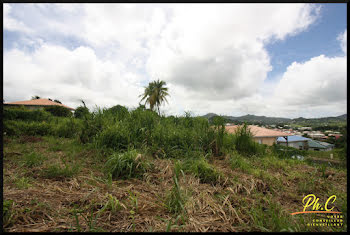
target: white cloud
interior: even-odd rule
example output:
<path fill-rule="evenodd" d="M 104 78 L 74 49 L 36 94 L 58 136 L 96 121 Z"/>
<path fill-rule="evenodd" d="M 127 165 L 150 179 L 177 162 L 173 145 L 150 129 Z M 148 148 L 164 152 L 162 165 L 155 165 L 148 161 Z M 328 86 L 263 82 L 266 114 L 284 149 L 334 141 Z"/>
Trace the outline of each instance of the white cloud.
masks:
<path fill-rule="evenodd" d="M 23 52 L 19 48 L 4 52 L 4 96 L 6 101 L 27 99 L 36 94 L 52 98 L 58 98 L 68 105 L 80 105 L 78 99 L 82 98 L 92 105 L 109 106 L 116 104 L 136 106 L 139 100 L 138 95 L 142 93 L 145 80 L 161 79 L 167 82 L 171 96 L 168 103 L 162 107 L 168 114 L 180 114 L 189 110 L 196 114 L 203 114 L 213 112 L 230 115 L 243 115 L 247 113 L 274 116 L 296 115 L 297 108 L 304 107 L 318 112 L 331 103 L 340 112 L 344 107 L 346 75 L 346 57 L 330 58 L 323 56 L 315 57 L 304 63 L 294 62 L 281 77 L 279 84 L 265 82 L 268 72 L 272 70 L 269 53 L 266 49 L 267 44 L 277 40 L 283 40 L 308 29 L 319 17 L 321 8 L 314 4 L 63 4 L 30 4 L 20 5 L 22 11 L 15 12 L 16 6 L 4 4 L 4 29 L 22 32 L 21 42 L 27 44 L 35 44 L 33 52 Z M 339 38 L 343 50 L 346 54 L 346 30 Z M 70 39 L 81 45 L 77 47 L 69 45 Z M 276 94 L 270 93 L 276 85 Z"/>
<path fill-rule="evenodd" d="M 266 99 L 271 106 L 271 110 L 281 115 L 297 117 L 301 116 L 310 115 L 313 117 L 318 113 L 328 114 L 335 113 L 342 114 L 346 112 L 347 82 L 347 74 L 346 57 L 334 57 L 332 58 L 321 55 L 302 63 L 294 62 L 289 66 L 276 87 L 274 95 L 269 98 L 271 99 Z"/>
<path fill-rule="evenodd" d="M 6 102 L 18 100 L 28 99 L 33 95 L 37 95 L 61 100 L 65 104 L 75 107 L 80 104 L 79 99 L 83 99 L 91 106 L 96 104 L 100 106 L 111 106 L 116 104 L 120 104 L 130 106 L 136 106 L 138 103 L 135 98 L 143 91 L 139 84 L 141 76 L 125 70 L 125 66 L 117 61 L 102 61 L 97 58 L 93 50 L 87 47 L 80 47 L 74 50 L 69 50 L 63 47 L 44 44 L 32 54 L 22 52 L 16 49 L 4 53 L 4 95 Z"/>

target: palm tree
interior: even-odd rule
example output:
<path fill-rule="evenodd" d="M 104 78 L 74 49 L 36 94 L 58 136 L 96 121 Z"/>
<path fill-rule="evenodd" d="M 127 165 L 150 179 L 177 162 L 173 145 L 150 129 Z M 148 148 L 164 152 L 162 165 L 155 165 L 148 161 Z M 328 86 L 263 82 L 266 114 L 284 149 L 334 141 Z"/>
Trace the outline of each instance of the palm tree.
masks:
<path fill-rule="evenodd" d="M 138 97 L 142 97 L 141 102 L 145 99 L 145 105 L 148 103 L 150 105 L 150 109 L 153 110 L 155 106 L 156 108 L 157 106 L 158 114 L 160 114 L 159 106 L 165 101 L 168 103 L 166 97 L 169 96 L 168 89 L 166 86 L 165 88 L 166 82 L 158 80 L 156 81 L 150 82 L 148 86 L 145 89 L 144 93 Z"/>

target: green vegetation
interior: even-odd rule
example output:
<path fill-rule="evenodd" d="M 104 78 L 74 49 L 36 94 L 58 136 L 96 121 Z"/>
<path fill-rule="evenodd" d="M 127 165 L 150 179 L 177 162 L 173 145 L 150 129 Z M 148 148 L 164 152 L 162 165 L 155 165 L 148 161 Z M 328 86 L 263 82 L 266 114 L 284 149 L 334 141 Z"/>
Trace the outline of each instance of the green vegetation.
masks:
<path fill-rule="evenodd" d="M 314 227 L 305 225 L 313 218 L 301 215 L 290 215 L 290 213 L 302 210 L 302 198 L 311 193 L 320 198 L 319 202 L 324 203 L 330 195 L 337 195 L 337 200 L 333 203 L 335 210 L 341 211 L 347 219 L 347 197 L 346 184 L 347 172 L 344 162 L 346 158 L 346 143 L 329 152 L 302 151 L 277 145 L 268 147 L 254 142 L 248 128 L 245 124 L 233 135 L 225 131 L 225 117 L 213 117 L 210 122 L 205 118 L 192 116 L 190 111 L 179 117 L 159 115 L 160 104 L 165 101 L 166 93 L 157 100 L 151 94 L 158 89 L 155 82 L 144 95 L 147 105 L 154 105 L 148 109 L 141 105 L 137 109 L 130 110 L 120 105 L 105 109 L 86 110 L 84 102 L 79 114 L 69 117 L 56 116 L 43 110 L 4 109 L 4 174 L 4 190 L 3 219 L 5 232 L 42 231 L 105 231 L 109 232 L 150 231 L 194 231 L 198 232 L 215 231 L 257 231 L 272 232 L 289 231 L 326 232 L 347 230 L 346 221 L 342 227 Z M 301 161 L 290 157 L 297 155 L 305 156 L 306 161 Z M 327 163 L 315 163 L 313 159 L 321 159 Z M 331 152 L 334 164 L 329 164 Z M 160 85 L 164 88 L 165 84 L 158 81 Z M 38 199 L 40 203 L 30 203 Z"/>
<path fill-rule="evenodd" d="M 132 150 L 122 153 L 115 153 L 110 157 L 109 158 L 106 163 L 106 169 L 108 173 L 111 173 L 113 178 L 115 179 L 120 178 L 124 179 L 134 177 L 141 177 L 147 170 L 151 168 L 151 164 L 147 162 L 143 159 L 141 154 L 138 154 L 136 150 Z"/>
<path fill-rule="evenodd" d="M 69 109 L 62 106 L 54 105 L 50 106 L 44 108 L 45 110 L 46 111 L 50 113 L 54 116 L 61 117 L 71 117 L 72 115 L 71 111 Z"/>

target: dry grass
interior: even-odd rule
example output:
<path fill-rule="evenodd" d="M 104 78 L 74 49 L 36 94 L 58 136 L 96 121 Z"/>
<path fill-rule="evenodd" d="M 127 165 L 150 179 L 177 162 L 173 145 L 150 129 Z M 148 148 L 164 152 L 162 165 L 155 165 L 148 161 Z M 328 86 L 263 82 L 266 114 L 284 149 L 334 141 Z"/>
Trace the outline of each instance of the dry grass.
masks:
<path fill-rule="evenodd" d="M 231 170 L 228 158 L 214 159 L 211 163 L 225 176 L 215 185 L 200 183 L 199 179 L 190 174 L 179 177 L 179 184 L 183 187 L 188 198 L 185 204 L 185 212 L 178 216 L 168 212 L 164 204 L 165 196 L 173 187 L 174 164 L 171 159 L 151 159 L 155 167 L 151 171 L 144 174 L 142 178 L 134 179 L 109 181 L 101 170 L 105 162 L 92 150 L 83 150 L 72 156 L 66 151 L 50 151 L 50 142 L 45 138 L 40 140 L 29 137 L 14 139 L 6 139 L 4 149 L 4 187 L 3 194 L 4 200 L 13 200 L 13 205 L 11 211 L 12 217 L 3 230 L 10 232 L 98 231 L 115 232 L 147 232 L 180 231 L 203 232 L 227 232 L 264 231 L 255 221 L 257 217 L 250 212 L 256 208 L 265 207 L 277 203 L 282 207 L 281 212 L 286 214 L 300 210 L 302 197 L 298 191 L 298 185 L 305 181 L 310 188 L 309 178 L 316 179 L 312 187 L 313 193 L 324 199 L 329 193 L 342 194 L 346 204 L 346 170 L 327 169 L 328 178 L 321 178 L 322 174 L 317 167 L 305 165 L 286 166 L 286 171 L 277 170 L 272 167 L 262 171 L 260 175 L 244 173 L 238 169 Z M 80 163 L 82 166 L 80 172 L 71 178 L 55 179 L 46 179 L 41 173 L 45 167 L 51 164 L 61 164 L 62 161 Z M 47 157 L 43 165 L 30 168 L 23 168 L 20 164 L 22 155 L 33 150 Z M 288 226 L 301 226 L 301 231 L 319 231 L 315 228 L 304 227 L 291 216 Z M 21 177 L 26 177 L 30 179 L 30 186 L 26 188 L 19 188 L 15 182 Z M 100 211 L 112 198 L 119 203 L 118 211 L 114 211 L 108 207 L 102 212 Z M 330 228 L 323 228 L 321 231 L 334 231 Z M 277 184 L 277 179 L 281 179 L 281 185 Z"/>

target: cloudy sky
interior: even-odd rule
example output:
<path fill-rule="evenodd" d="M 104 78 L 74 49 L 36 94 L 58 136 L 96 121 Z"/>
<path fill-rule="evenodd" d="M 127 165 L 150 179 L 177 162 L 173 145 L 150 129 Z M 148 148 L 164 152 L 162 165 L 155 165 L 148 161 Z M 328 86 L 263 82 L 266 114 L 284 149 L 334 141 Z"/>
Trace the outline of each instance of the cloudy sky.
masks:
<path fill-rule="evenodd" d="M 166 81 L 170 93 L 169 102 L 160 108 L 165 115 L 183 115 L 184 111 L 190 111 L 195 115 L 203 115 L 210 112 L 225 115 L 239 116 L 249 114 L 291 118 L 335 116 L 346 113 L 347 91 L 347 43 L 346 4 L 282 4 L 3 4 L 3 64 L 4 68 L 3 91 L 5 102 L 27 100 L 36 95 L 46 98 L 57 99 L 63 103 L 74 108 L 81 104 L 79 100 L 83 99 L 89 107 L 109 107 L 119 104 L 132 108 L 137 107 L 144 88 L 149 82 L 158 79 Z"/>

